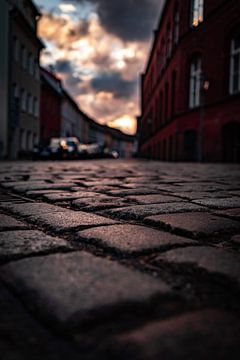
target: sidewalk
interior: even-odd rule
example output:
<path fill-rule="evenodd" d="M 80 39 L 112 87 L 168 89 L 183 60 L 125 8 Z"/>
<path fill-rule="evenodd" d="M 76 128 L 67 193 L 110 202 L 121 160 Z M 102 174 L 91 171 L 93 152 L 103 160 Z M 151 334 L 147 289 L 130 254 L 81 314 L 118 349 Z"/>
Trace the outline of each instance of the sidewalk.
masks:
<path fill-rule="evenodd" d="M 162 359 L 240 359 L 240 165 L 184 164 L 138 161 L 100 160 L 83 162 L 11 162 L 1 163 L 0 174 L 0 337 L 0 351 L 2 360 L 119 359 L 149 360 Z"/>

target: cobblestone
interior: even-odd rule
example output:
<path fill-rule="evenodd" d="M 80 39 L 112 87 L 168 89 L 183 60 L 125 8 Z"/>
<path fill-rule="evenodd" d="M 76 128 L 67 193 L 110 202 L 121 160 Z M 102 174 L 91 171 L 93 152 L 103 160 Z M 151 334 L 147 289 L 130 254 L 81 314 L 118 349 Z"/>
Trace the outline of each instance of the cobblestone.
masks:
<path fill-rule="evenodd" d="M 64 209 L 65 211 L 53 212 L 50 217 L 49 213 L 43 213 L 35 216 L 31 216 L 29 220 L 36 224 L 43 225 L 57 232 L 68 231 L 75 229 L 81 229 L 88 227 L 113 224 L 117 222 L 105 217 L 93 214 L 88 214 L 84 212 L 68 210 Z"/>
<path fill-rule="evenodd" d="M 56 212 L 62 212 L 67 211 L 63 208 L 60 208 L 56 206 L 44 203 L 23 203 L 19 204 L 11 203 L 0 203 L 0 207 L 4 210 L 6 210 L 11 211 L 11 212 L 20 216 L 27 217 L 31 216 L 35 214 L 43 214 L 48 213 L 52 214 Z"/>
<path fill-rule="evenodd" d="M 9 231 L 0 233 L 0 260 L 7 260 L 21 256 L 25 256 L 31 254 L 35 254 L 39 253 L 55 251 L 68 250 L 72 248 L 65 240 L 47 235 L 40 231 L 28 230 L 24 230 L 22 231 Z"/>
<path fill-rule="evenodd" d="M 203 269 L 207 271 L 227 276 L 236 280 L 240 284 L 240 268 L 239 255 L 222 249 L 210 247 L 204 246 L 206 247 L 187 247 L 183 249 L 177 249 L 171 250 L 163 254 L 158 256 L 158 260 L 166 261 L 171 263 L 184 264 L 189 264 Z"/>
<path fill-rule="evenodd" d="M 107 311 L 111 308 L 123 307 L 125 305 L 132 304 L 134 309 L 134 304 L 145 301 L 150 301 L 151 297 L 159 295 L 160 297 L 169 293 L 170 289 L 165 283 L 153 279 L 147 275 L 142 274 L 129 270 L 118 264 L 105 259 L 98 258 L 90 254 L 83 252 L 78 253 L 61 255 L 50 255 L 46 258 L 38 258 L 21 260 L 15 263 L 6 265 L 2 268 L 0 277 L 17 292 L 23 297 L 30 307 L 34 305 L 36 309 L 59 324 L 72 326 L 93 319 L 103 311 Z"/>
<path fill-rule="evenodd" d="M 194 237 L 200 237 L 206 235 L 218 235 L 222 232 L 226 232 L 237 231 L 240 227 L 240 223 L 229 219 L 219 217 L 206 213 L 183 213 L 179 214 L 159 215 L 146 218 L 146 221 L 152 224 L 165 227 L 171 230 L 178 230 L 186 234 L 187 233 Z"/>
<path fill-rule="evenodd" d="M 171 203 L 158 204 L 144 205 L 130 206 L 126 208 L 122 208 L 110 210 L 105 211 L 104 213 L 111 216 L 123 219 L 143 219 L 148 216 L 157 214 L 174 213 L 187 211 L 191 212 L 192 211 L 205 211 L 204 207 L 197 205 L 189 203 L 179 202 Z"/>
<path fill-rule="evenodd" d="M 230 199 L 228 198 L 205 199 L 195 200 L 194 202 L 197 204 L 206 206 L 211 208 L 218 209 L 237 208 L 239 208 L 240 206 L 240 197 L 231 197 Z"/>
<path fill-rule="evenodd" d="M 28 227 L 25 224 L 9 216 L 2 214 L 0 214 L 0 231 L 5 230 L 14 230 L 25 229 Z"/>
<path fill-rule="evenodd" d="M 240 256 L 239 239 L 240 223 L 240 167 L 233 165 L 162 163 L 154 161 L 132 160 L 98 160 L 96 161 L 2 162 L 0 169 L 0 351 L 3 360 L 78 359 L 117 359 L 153 360 L 160 358 L 168 360 L 193 358 L 198 360 L 215 359 L 227 360 L 240 358 L 239 341 L 240 305 Z"/>
<path fill-rule="evenodd" d="M 169 246 L 193 244 L 194 242 L 186 238 L 178 236 L 173 235 L 166 232 L 160 231 L 145 227 L 141 226 L 133 225 L 114 225 L 106 227 L 100 227 L 98 228 L 85 230 L 78 233 L 80 240 L 83 240 L 88 243 L 89 242 L 98 243 L 117 252 L 124 253 L 136 253 L 156 250 L 162 248 Z"/>
<path fill-rule="evenodd" d="M 238 321 L 229 313 L 211 309 L 207 309 L 201 311 L 193 312 L 182 315 L 158 322 L 151 323 L 139 329 L 120 336 L 113 342 L 109 346 L 105 353 L 110 353 L 110 358 L 119 360 L 122 359 L 149 360 L 162 359 L 194 359 L 198 360 L 209 359 L 237 359 L 239 355 L 239 349 L 238 344 L 240 336 L 240 326 Z"/>
<path fill-rule="evenodd" d="M 145 195 L 133 196 L 129 196 L 128 199 L 136 202 L 139 204 L 148 204 L 163 203 L 167 203 L 179 201 L 177 202 L 185 201 L 180 198 L 175 197 L 173 196 L 158 194 L 154 195 Z"/>

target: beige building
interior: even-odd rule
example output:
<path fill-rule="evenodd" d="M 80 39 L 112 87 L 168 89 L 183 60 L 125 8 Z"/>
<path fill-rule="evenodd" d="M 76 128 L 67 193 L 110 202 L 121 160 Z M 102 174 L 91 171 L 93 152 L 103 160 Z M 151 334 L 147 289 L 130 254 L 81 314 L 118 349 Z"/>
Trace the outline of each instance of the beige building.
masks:
<path fill-rule="evenodd" d="M 8 77 L 5 82 L 3 93 L 7 96 L 8 110 L 4 115 L 4 119 L 1 119 L 1 127 L 5 129 L 2 141 L 3 145 L 3 149 L 2 154 L 11 158 L 16 158 L 23 153 L 29 152 L 38 141 L 39 135 L 39 113 L 40 91 L 39 64 L 39 58 L 40 52 L 43 46 L 37 36 L 37 23 L 40 13 L 31 0 L 8 0 L 5 15 L 6 20 L 5 37 L 8 37 L 8 41 L 4 48 L 5 57 L 8 57 Z"/>

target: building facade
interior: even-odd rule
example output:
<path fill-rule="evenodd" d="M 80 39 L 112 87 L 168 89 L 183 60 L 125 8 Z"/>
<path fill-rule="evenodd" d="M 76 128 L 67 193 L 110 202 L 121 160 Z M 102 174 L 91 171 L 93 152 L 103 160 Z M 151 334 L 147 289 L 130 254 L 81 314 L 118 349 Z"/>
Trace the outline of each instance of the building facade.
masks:
<path fill-rule="evenodd" d="M 7 155 L 8 141 L 8 117 L 9 103 L 8 84 L 9 62 L 9 21 L 10 5 L 7 0 L 3 0 L 1 3 L 0 20 L 0 43 L 3 50 L 0 57 L 0 118 L 0 159 L 4 159 Z"/>
<path fill-rule="evenodd" d="M 45 144 L 52 137 L 61 137 L 61 120 L 62 98 L 62 87 L 61 82 L 54 74 L 43 68 L 42 67 L 40 71 L 41 75 L 41 89 L 40 112 L 40 143 Z"/>
<path fill-rule="evenodd" d="M 84 142 L 84 115 L 80 110 L 77 104 L 76 103 L 68 93 L 67 91 L 63 90 L 62 94 L 61 117 L 61 136 L 64 137 L 76 137 L 82 142 Z"/>
<path fill-rule="evenodd" d="M 12 0 L 9 16 L 9 44 L 10 48 L 9 53 L 9 87 L 8 91 L 9 101 L 8 126 L 8 156 L 11 158 L 16 158 L 20 155 L 30 152 L 35 144 L 39 142 L 39 114 L 40 92 L 39 57 L 43 46 L 37 35 L 37 24 L 40 14 L 31 0 Z"/>
<path fill-rule="evenodd" d="M 240 2 L 236 0 L 167 0 L 163 9 L 146 69 L 141 79 L 141 119 L 139 145 L 141 156 L 158 159 L 172 161 L 186 160 L 191 161 L 224 161 L 229 162 L 240 161 Z"/>

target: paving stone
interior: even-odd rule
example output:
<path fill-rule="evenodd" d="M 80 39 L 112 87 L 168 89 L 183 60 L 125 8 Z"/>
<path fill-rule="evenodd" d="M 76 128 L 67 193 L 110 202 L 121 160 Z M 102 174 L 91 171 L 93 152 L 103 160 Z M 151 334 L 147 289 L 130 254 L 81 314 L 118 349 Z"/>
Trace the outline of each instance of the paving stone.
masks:
<path fill-rule="evenodd" d="M 33 191 L 28 191 L 26 194 L 27 196 L 35 198 L 40 197 L 41 197 L 46 194 L 52 194 L 61 193 L 64 191 L 62 190 L 31 190 Z"/>
<path fill-rule="evenodd" d="M 229 198 L 225 198 L 207 199 L 203 199 L 195 200 L 194 203 L 212 208 L 217 209 L 237 208 L 239 208 L 240 206 L 240 198 L 238 197 L 231 197 Z"/>
<path fill-rule="evenodd" d="M 240 208 L 232 208 L 234 209 L 221 210 L 216 212 L 215 211 L 216 215 L 220 215 L 225 216 L 232 218 L 236 220 L 240 220 Z"/>
<path fill-rule="evenodd" d="M 84 207 L 84 210 L 91 211 L 104 209 L 121 207 L 122 206 L 126 206 L 126 201 L 125 201 L 121 198 L 113 197 L 103 194 L 98 194 L 98 196 L 89 198 L 83 198 L 73 201 L 73 205 L 81 209 L 82 208 Z"/>
<path fill-rule="evenodd" d="M 76 253 L 50 255 L 45 257 L 31 258 L 18 261 L 2 266 L 0 276 L 3 281 L 15 291 L 29 307 L 34 309 L 44 317 L 59 324 L 73 326 L 79 323 L 90 320 L 97 320 L 97 316 L 101 316 L 103 313 L 108 314 L 111 309 L 115 311 L 121 309 L 121 313 L 124 313 L 124 306 L 132 306 L 131 312 L 137 304 L 150 301 L 154 297 L 159 296 L 159 300 L 169 296 L 171 292 L 168 286 L 161 281 L 139 272 L 128 269 L 117 263 L 106 259 L 97 257 L 85 252 L 74 252 Z"/>
<path fill-rule="evenodd" d="M 158 215 L 146 218 L 146 222 L 151 224 L 160 226 L 164 226 L 172 230 L 179 230 L 188 234 L 195 237 L 199 237 L 205 235 L 219 234 L 221 232 L 227 232 L 236 230 L 240 229 L 240 222 L 235 221 L 228 219 L 215 216 L 208 213 L 202 213 L 182 213 L 178 214 Z"/>
<path fill-rule="evenodd" d="M 75 183 L 65 182 L 67 183 L 59 183 L 61 184 L 56 183 L 52 184 L 52 183 L 41 184 L 37 184 L 33 185 L 29 184 L 14 187 L 14 190 L 18 192 L 23 193 L 34 190 L 50 190 L 54 189 L 67 190 L 71 189 L 71 187 L 75 186 Z"/>
<path fill-rule="evenodd" d="M 182 264 L 188 264 L 202 268 L 211 273 L 216 273 L 230 277 L 237 281 L 240 286 L 240 254 L 227 251 L 222 249 L 206 246 L 204 247 L 187 247 L 183 249 L 176 249 L 168 251 L 165 253 L 158 256 L 158 260 L 161 260 L 173 263 Z"/>
<path fill-rule="evenodd" d="M 105 192 L 110 195 L 117 196 L 123 196 L 134 195 L 138 195 L 147 194 L 145 195 L 152 194 L 157 194 L 158 192 L 158 190 L 156 189 L 150 189 L 149 187 L 141 188 L 135 188 L 135 187 L 132 189 L 116 189 Z"/>
<path fill-rule="evenodd" d="M 38 185 L 36 186 L 42 185 L 46 185 L 45 178 L 44 180 L 28 181 L 6 181 L 8 182 L 1 183 L 1 186 L 5 188 L 13 188 L 17 186 L 33 186 Z"/>
<path fill-rule="evenodd" d="M 70 231 L 76 229 L 83 229 L 88 227 L 92 227 L 96 226 L 116 224 L 116 221 L 114 221 L 105 217 L 97 215 L 79 211 L 74 211 L 65 209 L 64 213 L 60 211 L 58 212 L 53 212 L 50 217 L 48 213 L 42 213 L 38 215 L 32 216 L 28 219 L 31 221 L 39 225 L 43 225 L 54 231 L 58 232 L 65 231 Z"/>
<path fill-rule="evenodd" d="M 231 241 L 235 244 L 240 245 L 240 234 L 236 235 L 231 238 Z"/>
<path fill-rule="evenodd" d="M 21 304 L 5 289 L 1 285 L 0 290 L 0 335 L 0 345 L 1 359 L 4 360 L 55 360 L 59 360 L 68 358 L 72 360 L 77 360 L 79 357 L 68 342 L 62 338 L 58 339 L 54 336 L 45 328 L 35 320 L 27 312 Z"/>
<path fill-rule="evenodd" d="M 140 204 L 146 204 L 163 203 L 176 202 L 176 201 L 180 202 L 185 200 L 172 196 L 160 194 L 154 194 L 152 195 L 145 195 L 129 196 L 128 199 L 136 202 Z"/>
<path fill-rule="evenodd" d="M 0 231 L 5 230 L 6 230 L 13 229 L 11 230 L 17 229 L 15 230 L 21 229 L 25 229 L 28 227 L 25 224 L 9 216 L 2 214 L 0 214 Z"/>
<path fill-rule="evenodd" d="M 80 241 L 81 240 L 88 243 L 96 243 L 113 250 L 113 251 L 128 254 L 142 252 L 151 251 L 169 246 L 174 246 L 178 245 L 180 246 L 190 244 L 194 244 L 195 242 L 183 237 L 173 235 L 166 232 L 156 230 L 141 226 L 124 224 L 122 225 L 115 225 L 85 230 L 78 233 Z"/>
<path fill-rule="evenodd" d="M 80 192 L 64 192 L 53 194 L 47 194 L 43 195 L 44 198 L 53 202 L 62 201 L 74 200 L 80 198 L 87 198 L 96 197 L 100 195 L 98 193 L 86 192 L 88 191 L 82 192 L 82 191 Z"/>
<path fill-rule="evenodd" d="M 189 211 L 207 211 L 204 207 L 194 204 L 182 202 L 176 202 L 174 203 L 155 204 L 149 205 L 141 205 L 131 206 L 124 208 L 109 210 L 104 211 L 103 213 L 116 217 L 124 219 L 142 219 L 149 216 L 158 214 L 171 213 L 175 213 Z"/>
<path fill-rule="evenodd" d="M 68 210 L 63 208 L 49 204 L 48 204 L 41 202 L 33 202 L 17 204 L 8 202 L 10 203 L 1 203 L 0 206 L 3 209 L 8 210 L 18 215 L 27 217 L 29 216 L 47 213 L 63 212 Z"/>
<path fill-rule="evenodd" d="M 127 359 L 142 360 L 154 360 L 158 359 L 181 360 L 189 359 L 202 360 L 218 359 L 225 360 L 231 359 L 236 360 L 240 357 L 239 341 L 240 335 L 240 327 L 239 320 L 229 313 L 222 311 L 208 308 L 206 309 L 188 313 L 173 317 L 160 321 L 155 321 L 133 331 L 114 337 L 103 352 L 102 357 L 106 356 L 110 359 L 123 360 Z"/>
<path fill-rule="evenodd" d="M 21 230 L 17 231 L 9 231 L 0 233 L 0 260 L 6 260 L 10 258 L 14 258 L 17 256 L 25 256 L 31 254 L 43 253 L 59 250 L 68 250 L 72 248 L 66 241 L 60 238 L 47 235 L 40 231 L 32 230 Z"/>
<path fill-rule="evenodd" d="M 230 195 L 225 192 L 218 191 L 212 192 L 205 192 L 201 191 L 203 192 L 180 192 L 174 193 L 174 196 L 179 196 L 185 199 L 194 200 L 208 198 L 206 199 L 213 198 L 219 198 L 230 197 L 228 196 Z"/>

